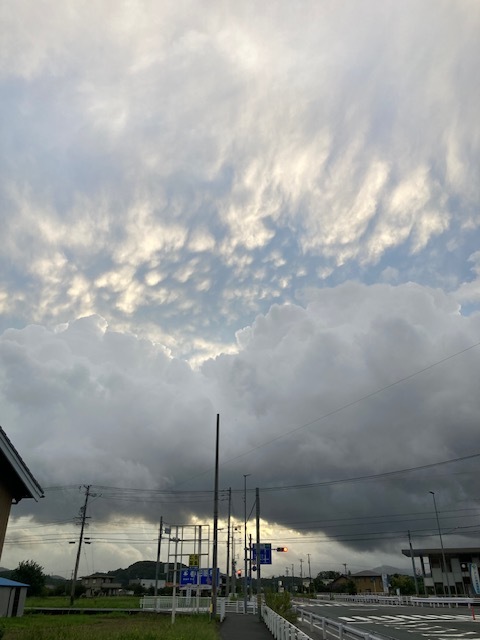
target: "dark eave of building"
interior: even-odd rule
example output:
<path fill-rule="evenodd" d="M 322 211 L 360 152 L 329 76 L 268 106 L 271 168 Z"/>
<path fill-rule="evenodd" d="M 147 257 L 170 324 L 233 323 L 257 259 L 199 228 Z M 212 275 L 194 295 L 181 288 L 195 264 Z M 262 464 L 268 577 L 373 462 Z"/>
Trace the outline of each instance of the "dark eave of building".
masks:
<path fill-rule="evenodd" d="M 2 468 L 2 476 L 5 480 L 15 502 L 19 502 L 22 498 L 32 498 L 37 501 L 44 496 L 43 489 L 36 480 L 23 460 L 9 439 L 4 430 L 0 426 L 0 468 Z"/>
<path fill-rule="evenodd" d="M 463 548 L 444 548 L 444 553 L 449 556 L 468 555 L 480 555 L 480 547 L 467 548 Z M 436 547 L 438 548 L 433 548 L 413 549 L 413 556 L 416 557 L 425 556 L 441 555 L 443 549 Z M 403 549 L 402 554 L 408 557 L 411 557 L 411 553 L 410 549 Z"/>

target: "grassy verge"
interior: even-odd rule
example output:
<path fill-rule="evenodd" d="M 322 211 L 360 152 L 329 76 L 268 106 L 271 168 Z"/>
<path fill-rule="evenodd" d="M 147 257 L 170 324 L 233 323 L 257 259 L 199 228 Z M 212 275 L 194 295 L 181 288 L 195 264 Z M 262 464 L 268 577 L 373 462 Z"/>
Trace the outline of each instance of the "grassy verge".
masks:
<path fill-rule="evenodd" d="M 207 616 L 199 616 L 177 617 L 173 626 L 169 616 L 137 614 L 132 616 L 118 612 L 110 614 L 97 614 L 93 616 L 78 614 L 55 616 L 32 614 L 19 618 L 5 618 L 0 621 L 0 639 L 5 640 L 89 640 L 93 639 L 98 640 L 183 640 L 187 639 L 204 640 L 219 640 L 218 623 L 211 622 Z"/>

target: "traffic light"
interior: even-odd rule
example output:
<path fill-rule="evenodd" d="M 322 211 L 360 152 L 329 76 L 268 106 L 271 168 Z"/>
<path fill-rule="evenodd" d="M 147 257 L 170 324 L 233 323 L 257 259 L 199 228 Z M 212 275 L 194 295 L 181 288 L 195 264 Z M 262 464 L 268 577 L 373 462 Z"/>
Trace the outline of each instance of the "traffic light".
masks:
<path fill-rule="evenodd" d="M 239 579 L 242 575 L 242 571 L 241 570 L 237 570 L 237 576 Z"/>
<path fill-rule="evenodd" d="M 288 548 L 286 547 L 277 547 L 276 550 L 278 552 L 287 552 L 288 550 Z"/>

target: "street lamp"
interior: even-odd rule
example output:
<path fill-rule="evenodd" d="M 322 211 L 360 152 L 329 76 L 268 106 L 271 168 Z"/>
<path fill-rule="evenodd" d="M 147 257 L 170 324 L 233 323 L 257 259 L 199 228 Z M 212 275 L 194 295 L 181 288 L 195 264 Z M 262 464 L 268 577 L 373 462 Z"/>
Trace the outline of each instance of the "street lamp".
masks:
<path fill-rule="evenodd" d="M 436 516 L 437 525 L 440 542 L 442 555 L 443 565 L 443 569 L 445 573 L 446 582 L 447 582 L 448 595 L 451 596 L 450 586 L 447 567 L 443 543 L 440 526 L 438 512 L 436 503 L 435 494 L 433 491 L 429 491 L 433 498 L 434 507 Z"/>
<path fill-rule="evenodd" d="M 243 474 L 244 480 L 244 614 L 247 614 L 247 577 L 248 573 L 247 558 L 247 502 L 246 498 L 247 478 L 252 474 Z"/>

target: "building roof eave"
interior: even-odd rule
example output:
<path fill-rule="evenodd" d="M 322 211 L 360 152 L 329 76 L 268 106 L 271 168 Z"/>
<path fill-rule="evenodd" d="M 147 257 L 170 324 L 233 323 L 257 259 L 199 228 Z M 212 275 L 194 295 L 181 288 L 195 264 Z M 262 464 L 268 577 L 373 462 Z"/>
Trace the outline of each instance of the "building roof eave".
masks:
<path fill-rule="evenodd" d="M 36 480 L 19 454 L 0 425 L 0 449 L 16 475 L 23 488 L 22 495 L 14 496 L 16 503 L 23 498 L 32 498 L 37 501 L 45 496 L 42 488 Z"/>

